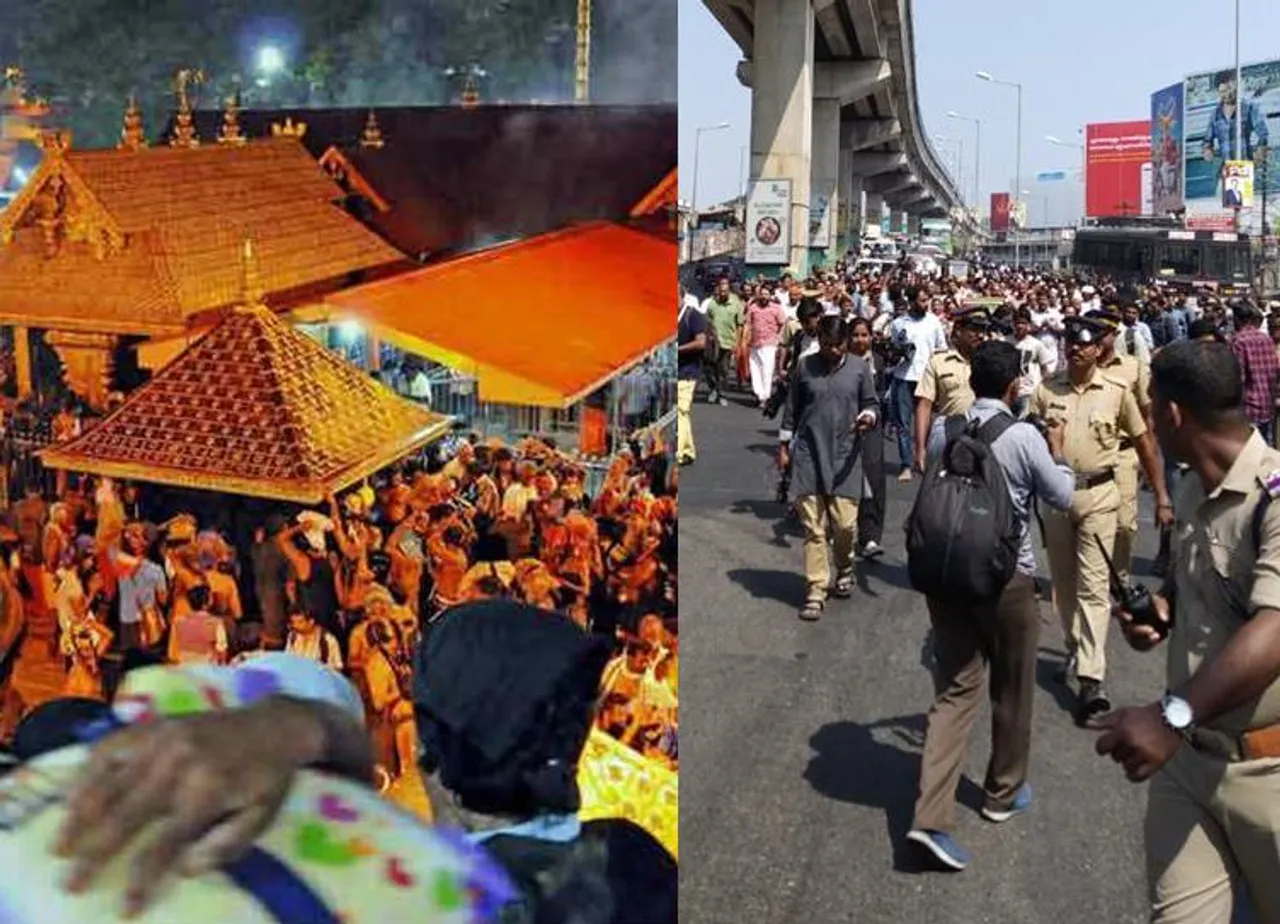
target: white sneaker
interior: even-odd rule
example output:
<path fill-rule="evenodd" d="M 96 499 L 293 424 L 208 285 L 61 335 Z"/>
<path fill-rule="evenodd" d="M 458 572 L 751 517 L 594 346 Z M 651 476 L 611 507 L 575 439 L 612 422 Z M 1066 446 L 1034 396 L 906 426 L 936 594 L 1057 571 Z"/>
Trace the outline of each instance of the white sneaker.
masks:
<path fill-rule="evenodd" d="M 871 560 L 877 558 L 884 553 L 883 547 L 878 543 L 872 540 L 864 544 L 859 551 L 860 558 Z"/>

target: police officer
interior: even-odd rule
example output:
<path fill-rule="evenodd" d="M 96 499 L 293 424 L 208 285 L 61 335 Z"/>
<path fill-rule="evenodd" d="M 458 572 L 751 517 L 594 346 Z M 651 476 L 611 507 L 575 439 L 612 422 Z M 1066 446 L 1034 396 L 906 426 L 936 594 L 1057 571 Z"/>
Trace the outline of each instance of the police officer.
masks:
<path fill-rule="evenodd" d="M 1098 368 L 1106 375 L 1128 389 L 1137 403 L 1145 422 L 1150 423 L 1149 365 L 1136 358 L 1116 353 L 1116 342 L 1123 328 L 1122 316 L 1116 308 L 1108 306 L 1092 314 L 1092 318 L 1105 324 L 1106 332 L 1099 344 Z M 1123 580 L 1129 581 L 1134 541 L 1138 529 L 1139 461 L 1134 439 L 1124 438 L 1120 445 L 1120 460 L 1116 470 L 1116 481 L 1121 500 L 1114 549 L 1113 560 Z M 1159 469 L 1161 484 L 1154 489 L 1157 497 L 1167 496 L 1168 492 L 1165 482 L 1165 470 L 1162 465 Z"/>
<path fill-rule="evenodd" d="M 1167 694 L 1158 702 L 1101 717 L 1097 750 L 1122 764 L 1133 782 L 1151 778 L 1144 835 L 1153 923 L 1216 924 L 1232 919 L 1234 887 L 1243 879 L 1258 922 L 1280 921 L 1280 502 L 1280 456 L 1253 430 L 1243 410 L 1243 379 L 1228 345 L 1187 341 L 1169 344 L 1153 358 L 1153 423 L 1163 452 L 1192 470 L 1178 483 L 1173 568 L 1155 600 L 1158 630 L 1135 622 L 1128 613 L 1118 614 L 1127 640 L 1138 651 L 1154 648 L 1169 633 Z"/>
<path fill-rule="evenodd" d="M 991 326 L 990 316 L 984 307 L 975 307 L 953 316 L 952 348 L 933 354 L 930 358 L 914 392 L 916 399 L 914 422 L 915 468 L 920 471 L 924 470 L 927 443 L 934 412 L 945 418 L 964 413 L 971 407 L 975 399 L 970 383 L 970 358 L 974 350 L 989 337 Z"/>
<path fill-rule="evenodd" d="M 1066 333 L 1067 366 L 1044 381 L 1031 400 L 1031 412 L 1052 425 L 1064 426 L 1064 460 L 1076 474 L 1076 490 L 1069 512 L 1043 511 L 1043 522 L 1055 600 L 1068 648 L 1068 661 L 1060 676 L 1065 681 L 1074 670 L 1080 682 L 1075 721 L 1082 726 L 1111 709 L 1104 687 L 1106 639 L 1110 616 L 1109 574 L 1103 555 L 1113 551 L 1121 497 L 1116 481 L 1121 439 L 1133 439 L 1145 472 L 1160 492 L 1156 499 L 1165 520 L 1172 519 L 1151 440 L 1141 413 L 1130 390 L 1098 369 L 1099 342 L 1107 332 L 1106 326 L 1092 317 L 1068 318 Z"/>

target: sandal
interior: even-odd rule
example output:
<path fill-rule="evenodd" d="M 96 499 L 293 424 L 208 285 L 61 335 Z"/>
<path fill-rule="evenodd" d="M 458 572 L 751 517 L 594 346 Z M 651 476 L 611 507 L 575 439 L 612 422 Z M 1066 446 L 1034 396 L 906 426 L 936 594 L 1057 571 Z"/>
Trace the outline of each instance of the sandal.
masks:
<path fill-rule="evenodd" d="M 804 606 L 798 611 L 798 616 L 801 620 L 808 621 L 815 621 L 820 618 L 824 608 L 824 602 L 819 600 L 810 600 L 805 602 Z"/>
<path fill-rule="evenodd" d="M 854 575 L 844 575 L 837 579 L 832 590 L 832 595 L 841 599 L 847 599 L 851 597 L 856 585 Z"/>

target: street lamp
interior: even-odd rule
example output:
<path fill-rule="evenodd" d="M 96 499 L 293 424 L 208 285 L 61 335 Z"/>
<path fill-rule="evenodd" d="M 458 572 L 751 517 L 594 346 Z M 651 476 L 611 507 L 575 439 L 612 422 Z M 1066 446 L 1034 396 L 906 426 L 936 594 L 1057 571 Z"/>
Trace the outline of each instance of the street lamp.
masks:
<path fill-rule="evenodd" d="M 1014 88 L 1017 94 L 1016 139 L 1015 188 L 1021 189 L 1021 135 L 1022 113 L 1022 85 L 1018 83 L 999 80 L 990 73 L 985 71 L 978 71 L 975 75 L 978 79 L 1002 86 Z M 1020 249 L 1019 236 L 1016 227 L 1013 232 L 1015 247 L 1015 268 L 1020 267 Z"/>
<path fill-rule="evenodd" d="M 934 135 L 933 140 L 940 144 L 952 144 L 956 145 L 955 174 L 954 179 L 958 188 L 963 189 L 963 139 L 958 137 Z"/>
<path fill-rule="evenodd" d="M 695 145 L 692 187 L 692 207 L 695 223 L 697 222 L 698 212 L 697 192 L 699 168 L 699 157 L 701 138 L 704 133 L 730 129 L 730 123 L 722 122 L 714 125 L 695 128 Z"/>
<path fill-rule="evenodd" d="M 1086 144 L 1078 142 L 1074 143 L 1063 140 L 1051 134 L 1044 136 L 1044 140 L 1054 145 L 1079 150 L 1081 158 L 1080 174 L 1082 189 L 1082 204 L 1081 219 L 1083 227 L 1083 220 L 1087 213 L 1087 167 Z"/>
<path fill-rule="evenodd" d="M 946 118 L 972 123 L 975 128 L 975 158 L 973 184 L 973 207 L 980 209 L 980 151 L 981 129 L 982 123 L 980 119 L 962 115 L 953 110 L 946 113 Z"/>

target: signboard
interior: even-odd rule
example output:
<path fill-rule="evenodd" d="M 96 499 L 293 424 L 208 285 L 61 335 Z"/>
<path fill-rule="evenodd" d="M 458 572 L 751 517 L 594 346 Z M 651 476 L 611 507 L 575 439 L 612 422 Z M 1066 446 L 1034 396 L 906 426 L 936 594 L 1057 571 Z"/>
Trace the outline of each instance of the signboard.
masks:
<path fill-rule="evenodd" d="M 1064 170 L 1039 171 L 1035 176 L 1036 183 L 1063 182 L 1068 178 L 1068 171 Z"/>
<path fill-rule="evenodd" d="M 1088 124 L 1085 131 L 1086 145 L 1086 216 L 1091 217 L 1123 217 L 1140 215 L 1142 208 L 1142 165 L 1150 160 L 1151 130 L 1149 120 Z"/>
<path fill-rule="evenodd" d="M 752 181 L 748 195 L 746 215 L 746 230 L 745 263 L 757 265 L 787 265 L 790 261 L 792 185 L 790 179 L 762 179 Z"/>
<path fill-rule="evenodd" d="M 1241 69 L 1242 87 L 1238 95 L 1234 68 L 1190 75 L 1184 81 L 1184 193 L 1188 223 L 1203 227 L 1235 223 L 1235 207 L 1225 208 L 1228 163 L 1251 160 L 1255 165 L 1254 196 L 1280 193 L 1280 176 L 1271 161 L 1270 136 L 1280 129 L 1280 60 L 1246 65 Z M 1240 229 L 1255 235 L 1262 232 L 1260 209 L 1241 206 Z M 1239 95 L 1243 150 L 1236 152 L 1236 100 Z"/>
<path fill-rule="evenodd" d="M 1223 191 L 1222 206 L 1228 209 L 1248 209 L 1253 207 L 1254 167 L 1253 161 L 1227 161 L 1224 166 Z"/>
<path fill-rule="evenodd" d="M 1151 99 L 1150 161 L 1152 165 L 1152 214 L 1163 215 L 1183 209 L 1183 84 L 1177 83 L 1153 93 Z"/>
<path fill-rule="evenodd" d="M 1013 203 L 1010 212 L 1010 221 L 1013 227 L 1020 228 L 1025 228 L 1027 224 L 1027 204 L 1025 200 L 1018 200 Z"/>
<path fill-rule="evenodd" d="M 1011 215 L 1011 205 L 1009 193 L 991 193 L 990 208 L 990 231 L 995 232 L 1004 232 L 1009 230 Z"/>
<path fill-rule="evenodd" d="M 1144 162 L 1141 166 L 1141 192 L 1142 214 L 1147 217 L 1153 214 L 1154 201 L 1153 178 L 1153 165 L 1149 162 Z"/>
<path fill-rule="evenodd" d="M 810 210 L 808 233 L 809 248 L 825 249 L 831 246 L 831 217 L 830 200 L 828 196 L 817 194 L 813 194 Z"/>

